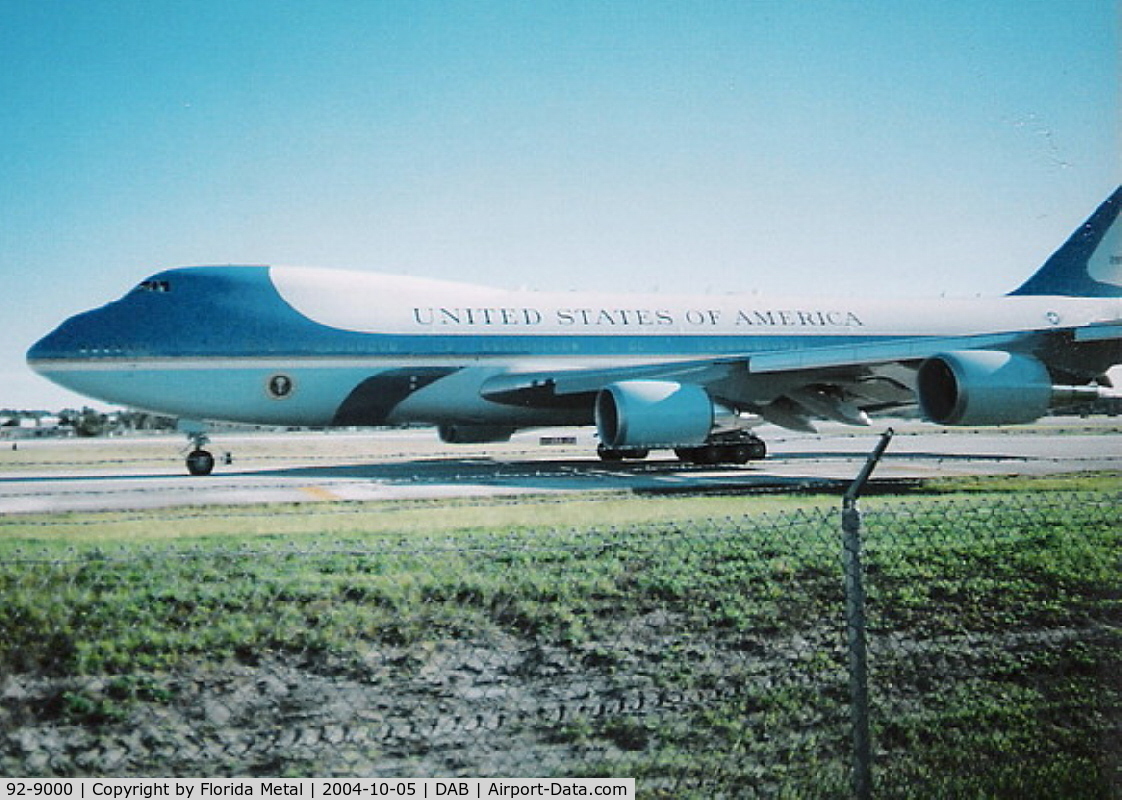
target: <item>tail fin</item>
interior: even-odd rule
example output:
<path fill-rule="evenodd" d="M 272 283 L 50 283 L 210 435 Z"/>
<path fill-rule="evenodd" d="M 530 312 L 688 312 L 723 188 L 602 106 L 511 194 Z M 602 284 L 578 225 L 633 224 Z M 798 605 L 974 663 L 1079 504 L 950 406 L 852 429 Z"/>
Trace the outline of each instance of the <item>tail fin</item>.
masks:
<path fill-rule="evenodd" d="M 1119 222 L 1119 214 L 1122 209 L 1122 187 L 1119 187 L 1039 270 L 1010 295 L 1053 295 L 1083 297 L 1122 297 L 1122 226 Z"/>

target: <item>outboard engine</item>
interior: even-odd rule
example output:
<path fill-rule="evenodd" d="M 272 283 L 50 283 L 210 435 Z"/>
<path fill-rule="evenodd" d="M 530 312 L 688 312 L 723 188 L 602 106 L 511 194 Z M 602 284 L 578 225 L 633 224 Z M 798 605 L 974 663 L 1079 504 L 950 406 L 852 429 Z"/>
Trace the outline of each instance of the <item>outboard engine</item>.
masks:
<path fill-rule="evenodd" d="M 1032 356 L 1001 351 L 961 351 L 937 355 L 923 362 L 917 376 L 918 398 L 924 416 L 934 422 L 945 425 L 990 425 L 1021 424 L 1035 421 L 1047 413 L 1053 399 L 1054 389 L 1052 380 L 1044 364 Z"/>

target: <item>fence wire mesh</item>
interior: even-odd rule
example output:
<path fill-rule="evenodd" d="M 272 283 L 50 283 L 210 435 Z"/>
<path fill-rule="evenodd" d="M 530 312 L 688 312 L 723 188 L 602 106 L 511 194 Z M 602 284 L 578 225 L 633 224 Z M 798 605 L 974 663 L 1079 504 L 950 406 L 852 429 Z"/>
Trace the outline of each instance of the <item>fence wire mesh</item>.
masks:
<path fill-rule="evenodd" d="M 471 529 L 436 535 L 353 532 L 289 539 L 267 536 L 170 546 L 7 549 L 0 576 L 0 774 L 30 776 L 625 776 L 647 797 L 846 796 L 850 790 L 850 719 L 839 507 L 832 500 L 774 514 L 612 527 Z M 1122 789 L 1120 494 L 1041 492 L 1027 496 L 865 501 L 864 525 L 874 784 L 877 796 L 1117 796 Z"/>

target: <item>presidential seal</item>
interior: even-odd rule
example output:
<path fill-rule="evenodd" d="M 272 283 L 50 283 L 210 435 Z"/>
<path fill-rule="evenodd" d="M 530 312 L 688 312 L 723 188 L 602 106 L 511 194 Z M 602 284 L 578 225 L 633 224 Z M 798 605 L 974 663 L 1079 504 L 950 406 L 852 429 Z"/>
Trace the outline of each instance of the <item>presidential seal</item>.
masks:
<path fill-rule="evenodd" d="M 267 379 L 266 386 L 266 391 L 269 397 L 276 400 L 281 400 L 286 399 L 292 395 L 295 387 L 295 382 L 290 376 L 283 374 L 274 374 Z"/>

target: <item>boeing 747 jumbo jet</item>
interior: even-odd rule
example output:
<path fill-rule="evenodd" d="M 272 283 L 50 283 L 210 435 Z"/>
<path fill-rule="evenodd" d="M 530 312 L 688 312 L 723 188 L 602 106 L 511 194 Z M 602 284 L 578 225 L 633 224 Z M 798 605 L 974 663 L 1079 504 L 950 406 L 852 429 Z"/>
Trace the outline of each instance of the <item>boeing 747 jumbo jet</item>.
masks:
<path fill-rule="evenodd" d="M 195 421 L 225 421 L 288 426 L 379 426 L 419 423 L 436 425 L 442 440 L 452 443 L 498 442 L 527 427 L 597 425 L 603 459 L 644 458 L 652 448 L 667 448 L 692 464 L 742 463 L 765 456 L 765 445 L 751 430 L 765 421 L 796 430 L 813 430 L 815 418 L 868 426 L 870 416 L 919 409 L 928 420 L 943 425 L 1007 425 L 1036 421 L 1056 405 L 1108 396 L 1107 370 L 1122 361 L 1122 192 L 1119 187 L 1032 277 L 1004 298 L 902 301 L 759 297 L 754 295 L 678 296 L 507 291 L 415 278 L 267 266 L 178 268 L 148 277 L 120 300 L 71 318 L 30 349 L 29 366 L 62 386 L 101 400 Z M 202 424 L 185 426 L 195 443 L 187 462 L 191 474 L 208 474 L 214 466 Z"/>

